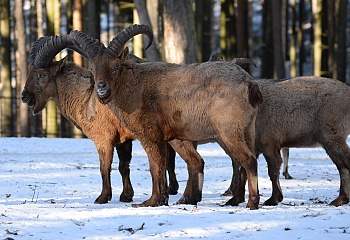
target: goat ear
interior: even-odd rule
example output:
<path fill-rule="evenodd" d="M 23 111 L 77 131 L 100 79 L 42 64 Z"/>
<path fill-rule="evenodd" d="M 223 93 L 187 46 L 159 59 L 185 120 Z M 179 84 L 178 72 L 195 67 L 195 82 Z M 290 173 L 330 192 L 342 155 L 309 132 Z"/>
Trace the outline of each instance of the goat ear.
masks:
<path fill-rule="evenodd" d="M 91 94 L 90 98 L 87 105 L 86 112 L 86 116 L 88 121 L 92 121 L 95 115 L 96 111 L 96 96 L 93 94 Z"/>
<path fill-rule="evenodd" d="M 128 58 L 129 52 L 128 47 L 127 47 L 120 53 L 119 57 L 120 59 L 124 59 L 124 60 Z"/>
<path fill-rule="evenodd" d="M 58 71 L 61 71 L 66 64 L 66 63 L 68 59 L 68 55 L 62 59 L 58 62 Z"/>

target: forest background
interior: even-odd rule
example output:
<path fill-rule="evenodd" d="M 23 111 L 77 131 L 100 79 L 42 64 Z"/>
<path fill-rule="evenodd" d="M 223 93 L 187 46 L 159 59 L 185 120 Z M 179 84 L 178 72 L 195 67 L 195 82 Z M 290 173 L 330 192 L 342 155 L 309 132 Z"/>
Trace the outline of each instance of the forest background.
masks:
<path fill-rule="evenodd" d="M 190 63 L 207 61 L 212 53 L 220 52 L 224 60 L 230 60 L 236 57 L 246 57 L 252 59 L 258 67 L 246 66 L 246 70 L 255 78 L 281 78 L 305 75 L 313 75 L 329 77 L 350 84 L 350 69 L 348 65 L 350 58 L 350 23 L 350 5 L 347 0 L 135 0 L 60 0 L 0 0 L 0 137 L 85 137 L 82 133 L 70 123 L 59 113 L 53 100 L 48 101 L 46 110 L 33 117 L 27 106 L 21 102 L 20 97 L 27 77 L 28 55 L 32 45 L 40 36 L 64 35 L 75 29 L 80 30 L 106 44 L 122 29 L 132 24 L 141 23 L 152 27 L 156 39 L 149 50 L 144 51 L 142 36 L 136 36 L 127 44 L 132 53 L 148 61 L 164 61 L 178 63 Z M 68 54 L 69 60 L 87 68 L 89 63 L 76 53 L 63 51 L 55 59 L 59 60 Z"/>

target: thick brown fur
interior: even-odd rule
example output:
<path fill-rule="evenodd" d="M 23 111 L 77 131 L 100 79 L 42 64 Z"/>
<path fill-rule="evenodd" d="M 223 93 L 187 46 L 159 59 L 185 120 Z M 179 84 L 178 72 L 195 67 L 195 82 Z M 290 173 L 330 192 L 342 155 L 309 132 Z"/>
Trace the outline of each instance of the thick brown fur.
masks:
<path fill-rule="evenodd" d="M 70 63 L 64 59 L 57 62 L 53 62 L 50 67 L 38 69 L 33 65 L 29 65 L 29 72 L 22 96 L 22 100 L 32 108 L 34 115 L 43 110 L 50 97 L 54 99 L 58 108 L 62 114 L 84 132 L 85 135 L 93 141 L 99 154 L 100 164 L 100 170 L 102 178 L 102 191 L 99 197 L 95 201 L 95 203 L 107 203 L 112 197 L 111 181 L 110 176 L 113 157 L 114 147 L 116 147 L 119 159 L 119 170 L 122 176 L 123 186 L 123 190 L 120 196 L 120 201 L 127 202 L 132 201 L 134 193 L 130 180 L 130 172 L 129 165 L 131 158 L 132 145 L 131 141 L 136 138 L 132 133 L 121 124 L 107 106 L 100 103 L 94 90 L 94 84 L 92 72 Z M 169 190 L 172 194 L 176 194 L 178 189 L 175 173 L 173 168 L 169 172 L 170 183 Z M 168 149 L 172 158 L 176 158 L 172 149 Z"/>
<path fill-rule="evenodd" d="M 267 205 L 277 205 L 283 198 L 282 192 L 279 181 L 279 173 L 282 160 L 279 151 L 283 148 L 322 146 L 326 151 L 338 169 L 340 176 L 340 187 L 339 196 L 329 204 L 336 206 L 348 203 L 350 198 L 350 151 L 346 141 L 347 138 L 350 133 L 350 91 L 349 87 L 337 80 L 313 76 L 308 77 L 298 77 L 290 79 L 278 80 L 271 80 L 265 79 L 257 80 L 261 92 L 264 99 L 264 103 L 259 109 L 256 121 L 256 138 L 255 146 L 257 155 L 263 154 L 268 163 L 268 171 L 272 184 L 272 196 L 264 203 Z M 243 182 L 233 179 L 232 190 L 237 191 L 241 194 L 244 187 L 244 181 L 245 177 L 243 175 Z M 233 186 L 238 183 L 233 181 L 238 181 L 239 186 Z"/>
<path fill-rule="evenodd" d="M 258 209 L 259 197 L 257 179 L 257 164 L 254 151 L 254 138 L 255 120 L 258 108 L 262 101 L 261 94 L 249 74 L 237 65 L 229 62 L 210 62 L 198 64 L 179 65 L 167 63 L 136 63 L 126 60 L 127 50 L 117 58 L 113 58 L 105 54 L 97 57 L 90 62 L 95 78 L 95 86 L 101 101 L 106 104 L 122 123 L 136 135 L 148 155 L 153 184 L 152 197 L 137 206 L 153 206 L 166 205 L 168 201 L 165 174 L 166 159 L 164 153 L 166 142 L 181 141 L 199 141 L 214 139 L 224 148 L 231 158 L 237 159 L 246 171 L 248 175 L 249 199 L 246 207 L 253 209 Z M 191 184 L 188 184 L 183 197 L 201 189 L 203 182 L 203 165 L 198 161 L 189 159 L 187 162 L 190 173 L 188 183 L 194 183 L 191 190 Z"/>

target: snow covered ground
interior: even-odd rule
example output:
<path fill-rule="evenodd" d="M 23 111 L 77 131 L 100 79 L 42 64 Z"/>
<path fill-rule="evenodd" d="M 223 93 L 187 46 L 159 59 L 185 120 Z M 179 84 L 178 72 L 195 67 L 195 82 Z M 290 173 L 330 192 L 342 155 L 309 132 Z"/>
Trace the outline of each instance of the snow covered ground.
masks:
<path fill-rule="evenodd" d="M 284 200 L 277 206 L 271 207 L 263 206 L 258 210 L 253 211 L 245 208 L 245 203 L 237 207 L 225 206 L 218 206 L 229 199 L 220 195 L 229 187 L 232 171 L 230 160 L 216 144 L 200 145 L 199 150 L 206 162 L 203 199 L 195 209 L 193 205 L 174 205 L 181 195 L 187 181 L 187 170 L 185 164 L 179 157 L 176 161 L 176 170 L 180 186 L 180 194 L 170 197 L 169 206 L 150 208 L 132 208 L 130 203 L 119 203 L 119 195 L 121 191 L 121 179 L 117 170 L 118 158 L 113 165 L 112 182 L 114 196 L 110 203 L 103 205 L 93 204 L 101 189 L 98 156 L 92 141 L 85 139 L 6 138 L 0 138 L 0 239 L 71 239 L 194 239 L 198 238 L 217 239 L 350 239 L 350 204 L 338 208 L 326 205 L 338 195 L 339 185 L 339 175 L 335 166 L 321 148 L 308 149 L 292 149 L 289 170 L 294 179 L 286 180 L 281 177 L 281 184 L 284 194 Z M 151 193 L 151 180 L 147 158 L 139 143 L 135 140 L 131 165 L 131 177 L 135 193 L 134 202 L 138 203 L 148 199 Z M 261 203 L 271 195 L 271 189 L 265 159 L 260 155 L 259 162 L 259 186 L 261 197 Z"/>

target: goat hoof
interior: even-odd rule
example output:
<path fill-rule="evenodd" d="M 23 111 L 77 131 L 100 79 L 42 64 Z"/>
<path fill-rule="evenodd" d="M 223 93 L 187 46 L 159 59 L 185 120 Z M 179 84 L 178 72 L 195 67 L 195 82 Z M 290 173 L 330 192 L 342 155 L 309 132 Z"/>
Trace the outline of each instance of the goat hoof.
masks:
<path fill-rule="evenodd" d="M 349 198 L 345 196 L 339 196 L 338 198 L 332 201 L 329 205 L 331 205 L 337 207 L 341 206 L 341 205 L 349 203 Z"/>
<path fill-rule="evenodd" d="M 176 203 L 176 205 L 183 204 L 193 205 L 197 205 L 197 203 L 201 201 L 201 197 L 188 197 L 182 196 Z"/>
<path fill-rule="evenodd" d="M 250 198 L 249 199 L 247 203 L 247 206 L 245 206 L 251 210 L 255 210 L 259 208 L 259 204 L 260 198 L 259 196 L 255 196 Z"/>
<path fill-rule="evenodd" d="M 222 194 L 220 195 L 223 196 L 233 196 L 233 192 L 230 188 L 228 189 Z"/>
<path fill-rule="evenodd" d="M 173 186 L 169 186 L 168 191 L 169 195 L 177 195 L 178 191 L 178 186 L 176 187 Z"/>
<path fill-rule="evenodd" d="M 132 202 L 133 196 L 134 196 L 134 192 L 132 191 L 128 192 L 122 192 L 122 193 L 119 198 L 119 201 L 122 202 Z"/>
<path fill-rule="evenodd" d="M 101 195 L 93 202 L 96 204 L 105 204 L 109 202 L 107 201 L 109 201 L 113 198 L 110 196 L 106 197 Z"/>
<path fill-rule="evenodd" d="M 292 179 L 294 178 L 290 175 L 288 174 L 290 173 L 283 172 L 283 177 L 284 175 L 285 179 Z"/>
<path fill-rule="evenodd" d="M 268 206 L 275 206 L 279 204 L 277 203 L 281 202 L 274 198 L 269 198 L 269 199 L 265 201 L 263 205 Z"/>
<path fill-rule="evenodd" d="M 168 206 L 168 199 L 166 198 L 164 198 L 158 201 L 151 198 L 151 199 L 145 201 L 139 204 L 132 204 L 133 209 L 134 208 L 143 207 L 153 207 L 164 206 L 162 205 Z"/>

